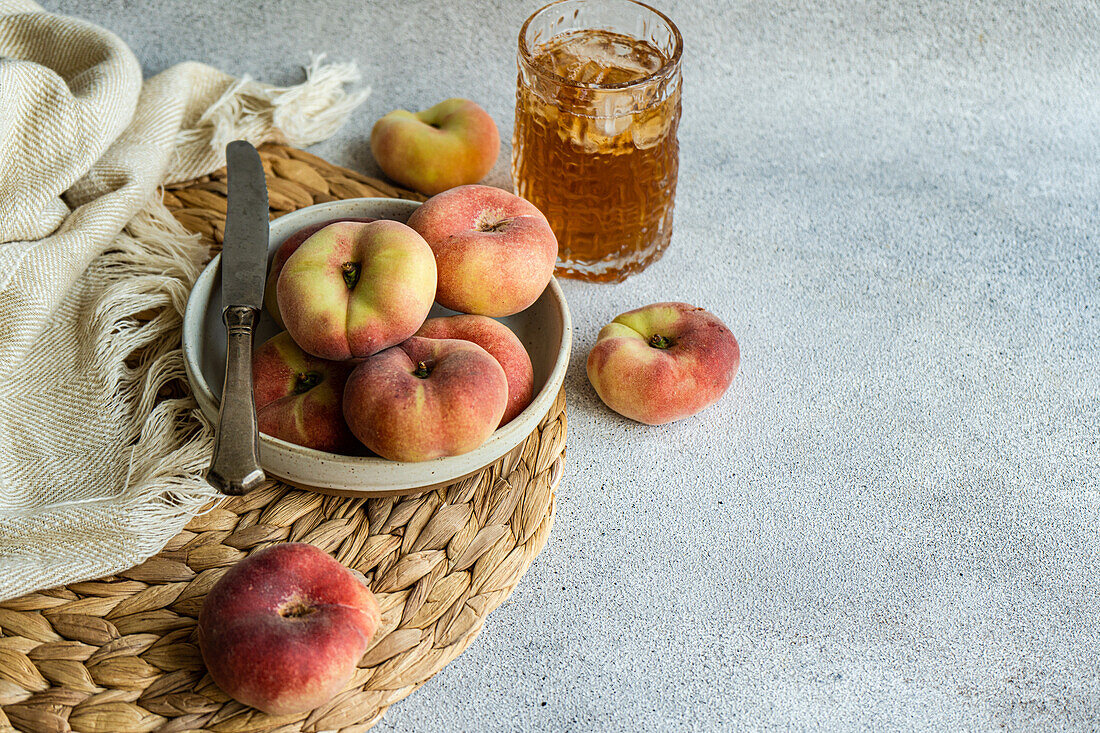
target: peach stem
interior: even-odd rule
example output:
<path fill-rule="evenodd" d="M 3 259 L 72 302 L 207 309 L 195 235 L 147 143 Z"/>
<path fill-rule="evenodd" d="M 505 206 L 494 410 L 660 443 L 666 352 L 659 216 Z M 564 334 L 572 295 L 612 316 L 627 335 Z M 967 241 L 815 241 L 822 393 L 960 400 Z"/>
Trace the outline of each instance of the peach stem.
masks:
<path fill-rule="evenodd" d="M 316 611 L 316 608 L 306 602 L 299 599 L 294 600 L 282 606 L 278 611 L 279 615 L 285 618 L 302 618 L 310 615 Z"/>
<path fill-rule="evenodd" d="M 293 389 L 294 394 L 301 394 L 307 392 L 318 385 L 323 381 L 323 375 L 314 371 L 299 373 L 296 377 L 296 381 Z"/>
<path fill-rule="evenodd" d="M 413 371 L 413 375 L 421 379 L 425 379 L 430 374 L 430 370 L 424 361 L 420 361 L 417 365 L 417 368 Z"/>
<path fill-rule="evenodd" d="M 485 209 L 477 218 L 475 222 L 474 227 L 477 231 L 494 233 L 504 231 L 513 220 L 505 217 L 503 211 L 496 209 Z"/>
<path fill-rule="evenodd" d="M 661 349 L 669 349 L 673 344 L 672 340 L 660 334 L 653 334 L 648 342 L 651 347 Z"/>
<path fill-rule="evenodd" d="M 343 264 L 342 269 L 342 273 L 345 284 L 349 290 L 354 288 L 359 279 L 360 273 L 360 267 L 358 263 L 348 262 Z"/>
<path fill-rule="evenodd" d="M 510 220 L 504 219 L 491 224 L 482 225 L 479 230 L 483 232 L 499 232 L 504 230 L 510 222 Z"/>

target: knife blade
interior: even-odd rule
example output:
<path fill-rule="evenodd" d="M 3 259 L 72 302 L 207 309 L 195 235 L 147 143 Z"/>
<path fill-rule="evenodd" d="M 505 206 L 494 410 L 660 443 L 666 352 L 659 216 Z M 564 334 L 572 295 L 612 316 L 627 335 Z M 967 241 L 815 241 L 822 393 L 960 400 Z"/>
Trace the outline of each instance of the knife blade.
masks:
<path fill-rule="evenodd" d="M 248 306 L 257 309 L 261 309 L 267 268 L 268 238 L 268 196 L 265 177 L 260 157 L 256 149 L 245 140 L 229 142 L 226 151 L 228 174 L 227 214 L 222 255 L 222 293 L 224 306 Z"/>
<path fill-rule="evenodd" d="M 223 315 L 227 338 L 226 368 L 213 455 L 206 481 L 228 495 L 240 495 L 252 490 L 264 480 L 265 475 L 259 463 L 259 435 L 252 386 L 251 354 L 254 328 L 261 308 L 267 268 L 268 234 L 268 202 L 266 182 L 259 154 L 249 142 L 238 140 L 229 143 L 226 150 L 228 176 L 227 213 L 221 260 Z"/>

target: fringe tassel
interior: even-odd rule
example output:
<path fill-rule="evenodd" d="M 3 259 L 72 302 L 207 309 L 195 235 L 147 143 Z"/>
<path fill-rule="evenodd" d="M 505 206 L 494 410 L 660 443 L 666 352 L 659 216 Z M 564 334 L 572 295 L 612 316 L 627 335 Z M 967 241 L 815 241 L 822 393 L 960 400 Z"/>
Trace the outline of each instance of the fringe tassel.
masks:
<path fill-rule="evenodd" d="M 199 239 L 181 226 L 160 200 L 153 200 L 130 222 L 108 259 L 127 276 L 105 291 L 96 310 L 97 315 L 121 308 L 125 316 L 114 320 L 118 338 L 110 340 L 113 359 L 141 352 L 138 363 L 129 367 L 119 390 L 128 395 L 131 409 L 131 461 L 124 491 L 137 517 L 151 526 L 176 528 L 221 495 L 203 479 L 212 449 L 213 431 L 201 414 L 192 396 L 158 401 L 161 390 L 173 380 L 187 385 L 179 336 L 188 295 L 209 254 L 197 244 Z M 142 321 L 138 315 L 151 309 L 161 309 L 151 320 Z"/>
<path fill-rule="evenodd" d="M 233 139 L 246 139 L 257 145 L 271 140 L 301 147 L 329 138 L 344 124 L 352 111 L 367 99 L 371 91 L 369 87 L 352 93 L 345 91 L 345 85 L 359 81 L 361 77 L 355 63 L 324 64 L 325 54 L 312 55 L 309 65 L 305 68 L 306 80 L 298 85 L 282 88 L 259 83 L 246 76 L 231 83 L 217 101 L 207 109 L 192 128 L 181 131 L 176 140 L 176 149 L 188 149 L 197 145 L 208 146 L 214 150 L 220 165 L 224 163 L 224 147 Z"/>
<path fill-rule="evenodd" d="M 179 337 L 189 292 L 209 254 L 199 244 L 199 237 L 183 228 L 159 199 L 153 199 L 141 210 L 112 244 L 112 248 L 92 265 L 105 285 L 85 326 L 91 334 L 112 334 L 96 342 L 96 363 L 117 365 L 115 389 L 117 400 L 113 418 L 124 422 L 123 440 L 131 452 L 128 473 L 120 493 L 105 500 L 129 506 L 134 523 L 145 531 L 163 532 L 163 538 L 146 537 L 152 554 L 178 531 L 179 526 L 221 495 L 203 479 L 212 448 L 213 432 L 191 396 L 160 400 L 161 391 L 174 380 L 186 385 L 186 374 Z"/>

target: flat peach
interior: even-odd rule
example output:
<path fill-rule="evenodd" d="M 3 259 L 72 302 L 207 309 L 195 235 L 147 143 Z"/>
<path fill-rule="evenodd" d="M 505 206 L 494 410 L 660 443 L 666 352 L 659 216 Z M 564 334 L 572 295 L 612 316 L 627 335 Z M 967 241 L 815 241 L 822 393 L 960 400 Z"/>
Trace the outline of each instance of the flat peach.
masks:
<path fill-rule="evenodd" d="M 198 621 L 198 645 L 210 676 L 221 689 L 237 701 L 274 715 L 303 713 L 327 702 L 345 687 L 381 622 L 380 608 L 369 589 L 345 567 L 321 550 L 309 544 L 287 543 L 267 547 L 238 562 L 223 575 L 206 596 Z"/>
<path fill-rule="evenodd" d="M 499 425 L 507 403 L 508 381 L 501 365 L 481 347 L 467 341 L 412 337 L 403 343 L 364 360 L 349 377 L 344 396 L 344 418 L 357 438 L 372 451 L 387 459 L 401 461 L 422 461 L 465 453 L 479 447 Z"/>
<path fill-rule="evenodd" d="M 498 317 L 510 315 L 526 309 L 542 294 L 552 277 L 557 255 L 557 241 L 546 219 L 533 204 L 504 190 L 488 186 L 472 185 L 450 189 L 427 200 L 409 218 L 408 225 L 422 235 L 434 253 L 438 269 L 437 303 L 458 312 Z"/>
<path fill-rule="evenodd" d="M 370 140 L 372 153 L 385 174 L 397 183 L 427 195 L 433 195 L 457 186 L 480 182 L 492 168 L 499 154 L 500 140 L 496 124 L 484 109 L 469 99 L 451 98 L 418 113 L 396 110 L 378 120 L 372 130 Z"/>
<path fill-rule="evenodd" d="M 736 338 L 719 318 L 704 310 L 684 303 L 665 302 L 622 313 L 600 331 L 597 342 L 587 358 L 587 373 L 590 381 L 602 401 L 613 410 L 629 418 L 651 425 L 658 425 L 691 416 L 720 399 L 730 385 L 739 368 L 740 352 Z"/>
<path fill-rule="evenodd" d="M 482 347 L 501 364 L 508 381 L 508 403 L 499 425 L 507 424 L 531 402 L 533 390 L 533 369 L 531 359 L 519 338 L 504 324 L 491 318 L 477 315 L 456 315 L 428 319 L 415 335 L 420 337 L 442 339 L 459 339 L 472 342 Z"/>
<path fill-rule="evenodd" d="M 431 307 L 436 287 L 436 264 L 431 249 L 413 229 L 396 221 L 381 220 L 368 223 L 339 222 L 329 225 L 308 237 L 286 261 L 277 283 L 277 301 L 287 330 L 303 350 L 321 358 L 339 360 L 367 357 L 407 339 L 422 325 Z"/>
<path fill-rule="evenodd" d="M 338 453 L 351 453 L 358 444 L 343 420 L 342 403 L 344 386 L 353 364 L 324 360 L 307 354 L 295 343 L 287 332 L 282 332 L 264 343 L 253 354 L 252 362 L 254 393 L 260 432 L 290 442 L 317 450 Z"/>
<path fill-rule="evenodd" d="M 284 327 L 277 301 L 276 288 L 279 276 L 286 261 L 308 237 L 332 223 L 347 221 L 367 223 L 376 220 L 372 218 L 338 218 L 305 227 L 291 234 L 278 248 L 272 260 L 265 286 L 264 303 L 265 308 L 279 327 Z"/>

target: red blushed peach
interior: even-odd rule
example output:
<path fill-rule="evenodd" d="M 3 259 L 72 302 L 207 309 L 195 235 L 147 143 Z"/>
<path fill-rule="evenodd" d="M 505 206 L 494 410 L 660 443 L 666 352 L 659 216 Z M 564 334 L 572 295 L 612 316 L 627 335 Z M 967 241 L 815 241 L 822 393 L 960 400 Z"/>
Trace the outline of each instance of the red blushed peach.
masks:
<path fill-rule="evenodd" d="M 437 303 L 459 312 L 498 317 L 514 314 L 530 306 L 542 293 L 551 279 L 557 255 L 557 241 L 546 219 L 536 207 L 520 197 L 491 186 L 472 185 L 454 188 L 431 198 L 414 211 L 408 222 L 427 242 L 435 254 L 438 272 Z"/>
<path fill-rule="evenodd" d="M 415 335 L 420 337 L 438 339 L 458 339 L 475 343 L 483 348 L 501 364 L 508 382 L 508 401 L 500 425 L 507 424 L 531 402 L 533 389 L 533 371 L 531 359 L 519 338 L 505 325 L 491 318 L 477 315 L 456 315 L 454 316 L 428 319 Z"/>
<path fill-rule="evenodd" d="M 413 337 L 362 362 L 349 376 L 344 397 L 344 418 L 354 434 L 370 449 L 384 458 L 401 461 L 422 461 L 464 453 L 479 447 L 499 425 L 507 403 L 508 381 L 500 364 L 481 347 L 467 341 Z"/>
<path fill-rule="evenodd" d="M 414 230 L 396 221 L 382 220 L 368 223 L 339 222 L 329 225 L 308 237 L 286 261 L 277 283 L 277 301 L 287 330 L 303 350 L 321 358 L 337 360 L 366 357 L 405 340 L 419 328 L 431 307 L 436 287 L 436 264 L 430 248 Z"/>
<path fill-rule="evenodd" d="M 371 218 L 337 218 L 303 228 L 290 235 L 279 247 L 273 257 L 266 282 L 264 301 L 264 306 L 280 328 L 284 325 L 279 311 L 276 294 L 276 286 L 279 276 L 286 261 L 308 237 L 330 224 L 343 221 L 362 222 L 367 223 L 375 220 Z"/>
<path fill-rule="evenodd" d="M 310 544 L 278 544 L 252 554 L 231 567 L 207 594 L 198 621 L 198 645 L 212 679 L 227 694 L 242 703 L 276 715 L 306 712 L 328 701 L 346 685 L 379 626 L 380 610 L 371 592 L 349 570 L 327 554 Z"/>
<path fill-rule="evenodd" d="M 690 416 L 715 402 L 725 393 L 739 368 L 740 356 L 737 340 L 721 320 L 703 309 L 683 303 L 668 302 L 650 305 L 621 314 L 600 331 L 597 342 L 587 358 L 587 374 L 598 395 L 609 408 L 629 418 L 651 425 L 659 425 Z"/>
<path fill-rule="evenodd" d="M 477 183 L 491 170 L 498 156 L 500 145 L 499 133 L 493 119 L 479 106 L 470 100 L 451 98 L 417 114 L 402 110 L 396 110 L 379 119 L 372 129 L 370 141 L 372 153 L 385 174 L 400 184 L 429 196 L 459 185 Z"/>
<path fill-rule="evenodd" d="M 357 443 L 343 420 L 342 405 L 344 385 L 353 364 L 323 360 L 305 353 L 291 338 L 286 331 L 268 340 L 255 351 L 252 358 L 253 386 L 260 432 L 313 449 L 339 453 L 351 451 Z"/>

